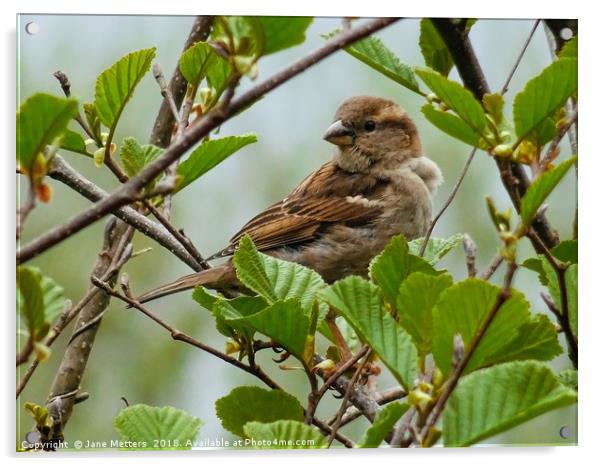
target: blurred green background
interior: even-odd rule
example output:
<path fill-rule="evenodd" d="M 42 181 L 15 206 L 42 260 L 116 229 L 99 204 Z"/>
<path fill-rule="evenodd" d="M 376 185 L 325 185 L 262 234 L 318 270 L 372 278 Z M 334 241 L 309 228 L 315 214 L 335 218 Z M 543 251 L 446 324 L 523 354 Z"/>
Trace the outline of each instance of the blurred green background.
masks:
<path fill-rule="evenodd" d="M 361 94 L 378 95 L 395 100 L 409 112 L 420 129 L 425 153 L 440 165 L 446 179 L 435 200 L 435 211 L 445 200 L 468 155 L 469 148 L 433 128 L 419 112 L 424 100 L 341 51 L 280 87 L 220 129 L 220 136 L 256 132 L 259 142 L 241 150 L 174 198 L 174 222 L 186 232 L 205 255 L 218 251 L 246 220 L 287 194 L 305 175 L 329 159 L 334 149 L 321 138 L 339 104 L 348 97 Z M 257 380 L 209 355 L 172 340 L 164 330 L 140 314 L 114 301 L 102 324 L 81 387 L 90 394 L 89 400 L 77 406 L 65 432 L 67 439 L 109 440 L 117 437 L 111 422 L 123 405 L 122 396 L 132 404 L 169 405 L 183 409 L 204 420 L 199 438 L 232 438 L 222 427 L 214 412 L 214 401 L 240 384 L 258 384 Z M 93 101 L 95 77 L 120 57 L 133 50 L 157 46 L 157 59 L 170 76 L 193 21 L 193 17 L 38 15 L 20 15 L 17 26 L 18 56 L 18 104 L 37 91 L 62 94 L 52 72 L 62 70 L 70 77 L 73 95 L 83 102 Z M 436 227 L 435 236 L 448 236 L 459 231 L 469 233 L 478 245 L 477 265 L 483 269 L 496 252 L 497 238 L 486 211 L 484 197 L 491 194 L 499 208 L 511 207 L 510 201 L 499 180 L 493 160 L 479 152 L 456 199 Z M 30 262 L 63 286 L 67 297 L 76 303 L 88 287 L 89 272 L 100 248 L 104 221 L 98 222 Z M 533 20 L 478 20 L 470 36 L 492 90 L 500 89 L 532 27 Z M 552 412 L 485 442 L 489 444 L 568 444 L 576 442 L 576 406 Z M 135 235 L 135 250 L 153 246 L 153 250 L 130 261 L 125 268 L 134 289 L 140 292 L 190 272 L 186 265 L 139 234 Z M 208 312 L 192 301 L 188 292 L 152 303 L 152 309 L 176 327 L 222 350 L 225 343 Z M 130 135 L 146 142 L 162 98 L 150 72 L 141 84 L 119 123 L 115 143 Z M 23 236 L 24 243 L 86 208 L 88 202 L 71 190 L 52 180 L 53 196 L 50 204 L 36 207 L 26 223 Z M 31 430 L 32 423 L 22 407 L 25 401 L 44 403 L 70 329 L 53 345 L 51 360 L 41 365 L 17 402 L 18 440 Z M 317 18 L 308 30 L 306 43 L 260 60 L 259 81 L 324 43 L 320 35 L 341 26 L 339 18 Z M 423 65 L 418 45 L 419 19 L 406 19 L 377 34 L 406 64 Z M 552 61 L 542 24 L 540 26 L 510 86 L 506 101 L 510 102 L 529 79 Z M 565 240 L 570 236 L 576 193 L 576 177 L 568 175 L 549 201 L 548 216 Z M 258 358 L 271 375 L 304 403 L 308 385 L 302 372 L 279 370 L 266 350 Z M 90 159 L 67 152 L 63 156 L 80 172 L 108 191 L 118 186 L 107 169 L 96 169 Z M 539 295 L 541 290 L 534 273 L 520 270 L 515 283 L 538 312 L 548 312 Z M 449 254 L 441 265 L 449 268 L 457 280 L 465 277 L 465 258 L 460 248 Z M 338 401 L 327 395 L 317 414 L 326 419 L 338 407 Z M 367 427 L 362 419 L 342 430 L 356 437 Z M 556 371 L 569 368 L 568 358 L 562 356 L 551 362 Z M 525 240 L 519 249 L 521 261 L 534 253 Z M 24 26 L 34 20 L 40 27 L 36 36 L 25 33 Z M 383 374 L 379 381 L 379 390 L 394 385 L 393 380 Z M 558 430 L 567 425 L 572 436 L 562 440 Z M 238 92 L 254 84 L 246 79 Z M 566 157 L 569 149 L 565 144 L 561 157 Z M 450 76 L 458 80 L 455 69 Z"/>

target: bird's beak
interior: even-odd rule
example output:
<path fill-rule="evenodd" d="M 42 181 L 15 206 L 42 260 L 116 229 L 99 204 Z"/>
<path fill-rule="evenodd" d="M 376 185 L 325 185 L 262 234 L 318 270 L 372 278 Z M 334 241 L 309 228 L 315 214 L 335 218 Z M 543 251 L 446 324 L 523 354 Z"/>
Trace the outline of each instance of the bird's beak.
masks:
<path fill-rule="evenodd" d="M 353 145 L 353 140 L 354 134 L 353 130 L 347 127 L 343 124 L 341 120 L 337 120 L 329 127 L 323 137 L 327 141 L 333 144 L 340 146 Z"/>

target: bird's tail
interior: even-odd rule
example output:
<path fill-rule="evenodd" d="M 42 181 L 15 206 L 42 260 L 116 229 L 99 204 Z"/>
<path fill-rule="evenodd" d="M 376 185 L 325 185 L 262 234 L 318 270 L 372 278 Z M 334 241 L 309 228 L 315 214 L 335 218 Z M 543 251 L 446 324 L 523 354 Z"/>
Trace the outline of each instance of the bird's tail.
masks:
<path fill-rule="evenodd" d="M 221 288 L 233 283 L 235 279 L 235 274 L 233 266 L 230 263 L 198 272 L 181 277 L 175 281 L 149 291 L 139 296 L 137 299 L 141 304 L 164 296 L 169 295 L 193 288 L 200 285 L 210 288 Z"/>

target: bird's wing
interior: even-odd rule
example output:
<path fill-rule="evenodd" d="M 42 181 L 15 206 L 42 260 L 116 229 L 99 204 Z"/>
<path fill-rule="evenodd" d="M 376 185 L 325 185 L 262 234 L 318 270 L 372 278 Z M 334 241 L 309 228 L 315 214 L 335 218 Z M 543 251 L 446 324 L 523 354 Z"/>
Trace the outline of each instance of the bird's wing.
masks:
<path fill-rule="evenodd" d="M 237 234 L 232 237 L 229 246 L 210 258 L 221 257 L 231 255 L 236 248 L 240 239 L 247 233 L 259 250 L 264 251 L 279 247 L 302 243 L 314 239 L 319 235 L 321 227 L 335 222 L 347 225 L 354 225 L 367 223 L 382 213 L 377 202 L 370 200 L 357 191 L 357 186 L 352 183 L 345 183 L 344 178 L 350 175 L 343 175 L 329 162 L 310 175 L 285 199 L 273 205 L 249 221 Z"/>

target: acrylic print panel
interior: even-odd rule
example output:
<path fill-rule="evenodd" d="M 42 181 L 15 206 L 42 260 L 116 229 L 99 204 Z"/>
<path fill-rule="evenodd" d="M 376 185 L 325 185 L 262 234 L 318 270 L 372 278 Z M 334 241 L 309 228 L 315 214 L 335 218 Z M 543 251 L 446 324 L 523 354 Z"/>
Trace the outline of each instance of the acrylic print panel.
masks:
<path fill-rule="evenodd" d="M 576 215 L 577 21 L 485 20 L 264 17 L 195 17 L 24 15 L 18 16 L 17 209 L 17 449 L 70 451 L 389 447 L 571 445 L 577 444 L 577 234 Z"/>

